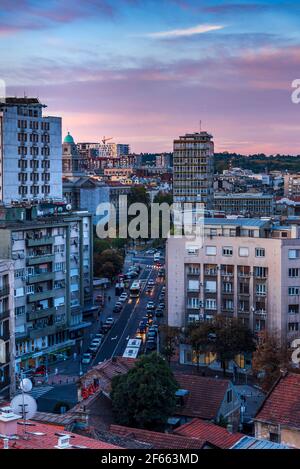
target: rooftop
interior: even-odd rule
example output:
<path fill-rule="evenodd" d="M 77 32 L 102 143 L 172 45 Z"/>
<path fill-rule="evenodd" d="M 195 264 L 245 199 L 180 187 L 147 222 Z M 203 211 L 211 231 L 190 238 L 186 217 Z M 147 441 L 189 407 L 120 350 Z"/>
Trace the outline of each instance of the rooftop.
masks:
<path fill-rule="evenodd" d="M 153 448 L 158 449 L 200 449 L 205 445 L 205 441 L 197 438 L 182 436 L 166 433 L 164 433 L 129 427 L 117 425 L 110 425 L 110 431 L 118 435 L 123 436 L 129 437 L 137 441 L 145 443 L 150 443 Z"/>
<path fill-rule="evenodd" d="M 226 428 L 198 419 L 193 419 L 193 420 L 177 428 L 174 432 L 179 435 L 189 437 L 195 438 L 206 441 L 216 447 L 223 449 L 229 449 L 241 439 L 245 436 L 240 433 L 230 433 Z"/>
<path fill-rule="evenodd" d="M 280 378 L 266 398 L 256 416 L 255 420 L 286 427 L 291 427 L 300 429 L 300 402 L 299 398 L 300 392 L 300 374 L 289 373 L 285 376 Z"/>
<path fill-rule="evenodd" d="M 53 425 L 44 423 L 29 421 L 29 425 L 26 425 L 27 436 L 26 440 L 24 437 L 23 428 L 23 424 L 17 425 L 17 438 L 9 440 L 9 449 L 55 449 L 58 443 L 59 436 L 68 435 L 70 436 L 70 445 L 67 449 L 78 449 L 79 447 L 87 449 L 116 449 L 120 447 L 108 443 L 83 436 L 67 431 L 65 431 L 63 426 Z M 4 445 L 0 445 L 2 450 Z"/>
<path fill-rule="evenodd" d="M 185 389 L 189 391 L 189 393 L 185 399 L 184 397 L 184 405 L 181 407 L 177 407 L 175 413 L 177 415 L 182 415 L 190 417 L 197 417 L 206 420 L 212 420 L 216 418 L 226 392 L 230 383 L 230 380 L 212 378 L 194 375 L 179 373 L 175 373 L 175 377 L 181 389 Z"/>

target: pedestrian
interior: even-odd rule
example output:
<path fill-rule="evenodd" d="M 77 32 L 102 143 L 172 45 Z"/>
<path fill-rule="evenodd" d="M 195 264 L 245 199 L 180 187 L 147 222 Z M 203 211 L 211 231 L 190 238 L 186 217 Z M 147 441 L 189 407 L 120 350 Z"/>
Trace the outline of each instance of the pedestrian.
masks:
<path fill-rule="evenodd" d="M 55 368 L 55 375 L 59 374 L 58 373 L 58 368 Z"/>
<path fill-rule="evenodd" d="M 73 360 L 76 361 L 77 355 L 77 354 L 75 351 L 73 354 Z"/>
<path fill-rule="evenodd" d="M 112 300 L 111 299 L 111 296 L 108 296 L 108 301 Z"/>

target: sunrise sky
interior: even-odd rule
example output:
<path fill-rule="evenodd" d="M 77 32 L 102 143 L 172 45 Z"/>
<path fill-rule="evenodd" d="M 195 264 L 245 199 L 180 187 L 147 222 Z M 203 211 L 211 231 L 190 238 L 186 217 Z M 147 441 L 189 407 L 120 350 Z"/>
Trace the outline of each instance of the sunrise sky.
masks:
<path fill-rule="evenodd" d="M 99 141 L 103 135 L 113 137 L 116 142 L 130 143 L 133 151 L 171 151 L 173 138 L 188 131 L 198 131 L 201 118 L 202 128 L 213 133 L 217 151 L 288 153 L 300 154 L 300 106 L 291 102 L 291 82 L 300 76 L 300 2 L 274 0 L 270 1 L 148 0 L 90 0 L 72 1 L 0 0 L 0 78 L 6 81 L 8 95 L 38 96 L 48 106 L 47 114 L 63 116 L 63 133 L 70 131 L 76 141 Z"/>

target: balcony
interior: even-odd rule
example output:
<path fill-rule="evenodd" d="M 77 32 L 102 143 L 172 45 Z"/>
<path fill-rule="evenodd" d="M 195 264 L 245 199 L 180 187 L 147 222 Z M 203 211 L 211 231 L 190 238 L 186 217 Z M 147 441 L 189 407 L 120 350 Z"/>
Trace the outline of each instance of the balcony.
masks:
<path fill-rule="evenodd" d="M 9 285 L 4 286 L 0 287 L 0 297 L 8 296 L 10 291 L 10 289 Z"/>
<path fill-rule="evenodd" d="M 32 247 L 46 245 L 53 244 L 54 242 L 54 238 L 49 236 L 44 236 L 39 238 L 33 239 L 29 239 L 27 238 L 26 242 L 28 247 Z"/>
<path fill-rule="evenodd" d="M 55 275 L 55 273 L 53 272 L 42 272 L 44 273 L 35 274 L 31 276 L 28 277 L 28 283 L 30 284 L 47 281 L 52 280 L 54 279 Z"/>
<path fill-rule="evenodd" d="M 56 325 L 52 325 L 50 326 L 46 326 L 42 328 L 33 328 L 29 330 L 29 337 L 32 339 L 38 338 L 40 337 L 49 335 L 54 334 L 61 328 Z"/>
<path fill-rule="evenodd" d="M 217 276 L 217 270 L 205 270 L 205 275 L 208 276 Z"/>
<path fill-rule="evenodd" d="M 47 308 L 33 311 L 28 313 L 27 316 L 27 320 L 30 321 L 36 320 L 53 315 L 55 314 L 56 310 L 56 308 L 54 307 L 52 308 Z"/>
<path fill-rule="evenodd" d="M 51 254 L 47 254 L 45 255 L 41 255 L 33 257 L 27 258 L 27 265 L 31 266 L 43 263 L 54 262 L 54 260 L 55 256 Z"/>
<path fill-rule="evenodd" d="M 28 299 L 29 304 L 30 303 L 47 299 L 49 299 L 55 296 L 55 294 L 54 290 L 47 290 L 45 291 L 39 292 L 27 295 Z"/>
<path fill-rule="evenodd" d="M 264 318 L 268 315 L 267 314 L 266 310 L 265 310 L 259 309 L 261 310 L 255 310 L 255 313 L 256 315 L 261 317 Z"/>
<path fill-rule="evenodd" d="M 5 319 L 9 318 L 10 314 L 10 311 L 8 310 L 3 310 L 5 311 L 0 311 L 0 321 Z"/>

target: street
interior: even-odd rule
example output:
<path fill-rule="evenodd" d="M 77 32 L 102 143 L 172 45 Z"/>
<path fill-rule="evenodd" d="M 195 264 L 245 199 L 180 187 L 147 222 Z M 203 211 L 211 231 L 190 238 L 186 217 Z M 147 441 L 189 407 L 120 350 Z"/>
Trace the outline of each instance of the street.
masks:
<path fill-rule="evenodd" d="M 141 270 L 138 278 L 142 283 L 142 288 L 139 298 L 131 298 L 129 297 L 120 313 L 113 313 L 113 308 L 117 299 L 112 290 L 106 293 L 106 297 L 111 295 L 111 300 L 107 301 L 100 318 L 103 324 L 107 317 L 112 317 L 116 320 L 113 326 L 106 335 L 95 357 L 89 365 L 83 365 L 83 372 L 96 364 L 115 356 L 122 356 L 125 350 L 129 338 L 134 338 L 140 321 L 146 314 L 146 305 L 149 300 L 153 301 L 158 304 L 158 298 L 164 283 L 161 278 L 157 277 L 158 269 L 154 267 L 153 255 L 146 256 L 141 254 L 138 256 L 127 255 L 124 265 L 124 272 L 126 272 L 130 265 L 137 264 L 141 264 Z M 150 279 L 155 282 L 154 287 L 151 294 L 145 294 L 145 287 Z M 93 335 L 97 333 L 100 328 L 100 321 L 94 323 L 92 330 Z M 85 343 L 88 348 L 88 342 L 86 339 Z"/>

